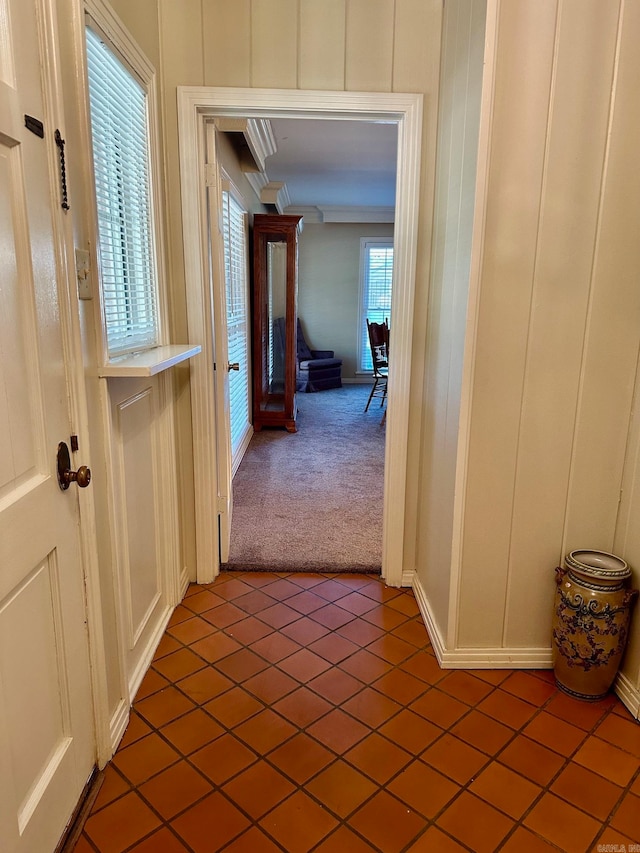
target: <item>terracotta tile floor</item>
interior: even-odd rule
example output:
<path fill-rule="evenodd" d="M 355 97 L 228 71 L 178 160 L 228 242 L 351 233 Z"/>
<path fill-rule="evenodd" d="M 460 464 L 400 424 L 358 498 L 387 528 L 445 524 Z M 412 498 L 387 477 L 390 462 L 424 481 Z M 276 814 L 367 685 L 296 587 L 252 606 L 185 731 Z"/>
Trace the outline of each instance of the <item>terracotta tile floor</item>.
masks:
<path fill-rule="evenodd" d="M 594 704 L 576 701 L 556 690 L 551 672 L 439 670 L 411 590 L 390 589 L 374 576 L 227 573 L 208 587 L 194 585 L 176 610 L 134 704 L 130 723 L 75 847 L 76 853 L 216 853 L 267 853 L 273 851 L 330 853 L 495 851 L 516 852 L 615 850 L 640 850 L 640 727 L 615 697 Z"/>

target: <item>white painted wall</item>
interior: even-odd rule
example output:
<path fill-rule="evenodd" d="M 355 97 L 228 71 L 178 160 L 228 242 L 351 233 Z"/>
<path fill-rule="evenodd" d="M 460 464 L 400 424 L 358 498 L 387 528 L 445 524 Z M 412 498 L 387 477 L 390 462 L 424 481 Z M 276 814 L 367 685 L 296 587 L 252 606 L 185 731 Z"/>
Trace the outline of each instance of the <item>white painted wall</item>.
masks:
<path fill-rule="evenodd" d="M 356 379 L 359 328 L 360 260 L 360 237 L 393 237 L 393 224 L 378 224 L 324 223 L 320 224 L 305 224 L 299 242 L 299 268 L 298 313 L 311 349 L 334 349 L 336 357 L 343 359 L 342 379 Z"/>

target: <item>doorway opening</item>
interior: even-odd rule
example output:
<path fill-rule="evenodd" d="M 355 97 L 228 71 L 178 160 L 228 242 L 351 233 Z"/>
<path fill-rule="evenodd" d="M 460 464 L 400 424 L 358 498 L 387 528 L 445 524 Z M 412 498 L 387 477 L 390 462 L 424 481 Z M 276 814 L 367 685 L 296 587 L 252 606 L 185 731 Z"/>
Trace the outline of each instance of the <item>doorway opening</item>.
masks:
<path fill-rule="evenodd" d="M 394 318 L 394 357 L 390 370 L 390 405 L 387 419 L 384 486 L 382 574 L 389 585 L 402 585 L 408 419 L 419 190 L 422 113 L 422 96 L 413 94 L 332 92 L 309 92 L 302 90 L 270 90 L 179 87 L 178 99 L 183 225 L 188 318 L 191 341 L 202 345 L 202 356 L 193 363 L 191 381 L 194 434 L 197 576 L 199 583 L 212 582 L 219 570 L 219 530 L 210 520 L 218 515 L 221 501 L 216 484 L 221 483 L 213 438 L 217 434 L 214 380 L 215 341 L 208 272 L 208 232 L 206 218 L 206 192 L 209 170 L 205 155 L 203 125 L 206 120 L 217 117 L 244 118 L 278 117 L 391 122 L 397 125 L 398 143 L 394 255 L 395 273 L 392 311 Z"/>

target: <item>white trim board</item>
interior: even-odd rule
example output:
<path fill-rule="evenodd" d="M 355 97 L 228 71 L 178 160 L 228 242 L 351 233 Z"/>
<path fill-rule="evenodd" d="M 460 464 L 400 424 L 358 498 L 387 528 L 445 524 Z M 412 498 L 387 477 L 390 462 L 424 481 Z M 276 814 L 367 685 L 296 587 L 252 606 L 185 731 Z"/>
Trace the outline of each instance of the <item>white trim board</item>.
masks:
<path fill-rule="evenodd" d="M 394 242 L 394 282 L 392 310 L 394 321 L 394 358 L 390 365 L 388 410 L 386 432 L 382 572 L 389 586 L 401 586 L 403 578 L 403 547 L 407 470 L 407 447 L 416 264 L 416 248 L 419 206 L 423 96 L 416 94 L 198 87 L 177 87 L 183 229 L 189 340 L 202 347 L 203 358 L 193 360 L 191 377 L 195 488 L 196 561 L 198 582 L 211 582 L 219 572 L 218 526 L 210 522 L 216 515 L 217 460 L 213 451 L 215 428 L 212 322 L 206 261 L 207 253 L 204 195 L 206 182 L 202 144 L 202 122 L 211 117 L 264 118 L 276 117 L 394 122 L 398 126 L 398 148 Z"/>
<path fill-rule="evenodd" d="M 444 669 L 552 669 L 552 648 L 473 648 L 447 649 L 442 636 L 432 612 L 424 589 L 416 573 L 413 580 L 413 588 L 417 603 L 440 667 Z"/>

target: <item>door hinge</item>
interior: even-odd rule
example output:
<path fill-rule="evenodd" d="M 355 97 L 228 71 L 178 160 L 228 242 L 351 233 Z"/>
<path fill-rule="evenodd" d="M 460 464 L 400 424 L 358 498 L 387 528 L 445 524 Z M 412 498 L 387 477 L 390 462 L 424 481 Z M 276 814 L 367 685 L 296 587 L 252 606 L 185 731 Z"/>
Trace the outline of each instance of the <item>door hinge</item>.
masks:
<path fill-rule="evenodd" d="M 70 441 L 71 451 L 76 453 L 79 449 L 78 435 L 71 435 L 70 437 Z"/>
<path fill-rule="evenodd" d="M 217 512 L 220 514 L 225 514 L 227 510 L 227 497 L 220 494 L 217 498 Z"/>

